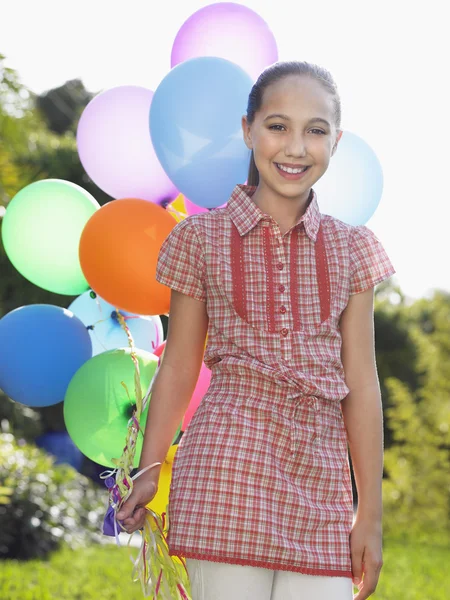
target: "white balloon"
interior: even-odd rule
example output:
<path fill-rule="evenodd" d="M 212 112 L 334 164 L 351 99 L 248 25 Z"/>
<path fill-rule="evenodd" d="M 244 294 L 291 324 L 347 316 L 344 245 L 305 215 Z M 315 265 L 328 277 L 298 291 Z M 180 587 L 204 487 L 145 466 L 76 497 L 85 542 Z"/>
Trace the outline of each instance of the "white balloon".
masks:
<path fill-rule="evenodd" d="M 335 154 L 331 159 L 328 170 L 314 186 L 321 212 L 332 216 L 352 225 L 361 225 L 367 223 L 376 210 L 381 199 L 383 188 L 383 175 L 381 165 L 374 151 L 362 138 L 348 131 L 344 131 Z"/>

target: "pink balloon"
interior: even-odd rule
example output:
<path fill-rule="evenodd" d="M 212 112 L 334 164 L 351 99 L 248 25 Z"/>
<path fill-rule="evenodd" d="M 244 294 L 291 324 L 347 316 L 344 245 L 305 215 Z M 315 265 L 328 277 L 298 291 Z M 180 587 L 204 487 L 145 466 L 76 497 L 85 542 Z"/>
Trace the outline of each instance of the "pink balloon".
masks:
<path fill-rule="evenodd" d="M 186 412 L 184 416 L 181 429 L 185 431 L 200 403 L 207 391 L 210 384 L 211 376 L 211 371 L 202 363 L 198 380 Z M 166 344 L 165 340 L 153 353 L 161 359 Z"/>
<path fill-rule="evenodd" d="M 176 197 L 177 191 L 160 164 L 152 145 L 149 128 L 149 113 L 153 95 L 153 91 L 137 86 L 120 86 L 105 91 L 96 96 L 85 108 L 78 123 L 77 136 L 77 143 L 80 160 L 86 172 L 98 187 L 114 198 L 138 198 L 161 204 Z"/>
<path fill-rule="evenodd" d="M 204 7 L 193 14 L 187 19 L 178 32 L 173 45 L 171 56 L 171 67 L 190 59 L 203 56 L 212 56 L 226 59 L 242 67 L 255 81 L 263 69 L 278 60 L 278 52 L 275 38 L 267 24 L 257 13 L 245 6 L 228 2 L 223 2 Z"/>
<path fill-rule="evenodd" d="M 184 198 L 185 205 L 187 214 L 190 215 L 198 214 L 200 213 L 209 212 L 207 208 L 202 207 L 195 204 L 186 198 Z"/>
<path fill-rule="evenodd" d="M 210 384 L 211 376 L 211 370 L 206 367 L 204 363 L 202 364 L 198 380 L 192 397 L 187 410 L 184 416 L 181 429 L 185 431 L 190 422 L 202 399 L 206 393 Z"/>

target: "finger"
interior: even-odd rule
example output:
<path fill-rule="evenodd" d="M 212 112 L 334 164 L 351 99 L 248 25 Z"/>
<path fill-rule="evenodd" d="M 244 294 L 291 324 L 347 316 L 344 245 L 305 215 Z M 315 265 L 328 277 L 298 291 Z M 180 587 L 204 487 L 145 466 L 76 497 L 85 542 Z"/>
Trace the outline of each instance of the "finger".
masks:
<path fill-rule="evenodd" d="M 371 596 L 374 592 L 377 586 L 379 575 L 379 571 L 377 572 L 373 569 L 367 568 L 364 574 L 363 582 L 359 586 L 359 590 L 358 594 L 354 598 L 354 600 L 365 600 Z"/>
<path fill-rule="evenodd" d="M 132 494 L 121 506 L 119 511 L 116 516 L 119 521 L 125 521 L 125 519 L 128 519 L 133 516 L 133 514 L 136 510 L 137 504 L 138 504 L 136 496 Z"/>
<path fill-rule="evenodd" d="M 146 512 L 144 507 L 138 507 L 130 518 L 126 519 L 122 522 L 127 531 L 139 529 L 143 526 L 145 519 L 145 514 Z"/>
<path fill-rule="evenodd" d="M 351 564 L 352 568 L 353 580 L 354 585 L 358 586 L 362 580 L 363 570 L 363 549 L 359 550 L 352 550 L 351 555 Z"/>
<path fill-rule="evenodd" d="M 135 510 L 136 506 L 136 502 L 134 498 L 133 493 L 128 499 L 122 506 L 116 516 L 117 519 L 123 521 L 131 517 Z"/>

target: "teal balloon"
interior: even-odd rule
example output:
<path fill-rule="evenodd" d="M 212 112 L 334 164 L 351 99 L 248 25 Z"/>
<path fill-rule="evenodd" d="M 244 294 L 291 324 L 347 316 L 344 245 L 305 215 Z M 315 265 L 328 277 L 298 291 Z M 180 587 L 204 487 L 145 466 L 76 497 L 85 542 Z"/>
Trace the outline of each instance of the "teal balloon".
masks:
<path fill-rule="evenodd" d="M 239 66 L 225 59 L 213 57 L 200 57 L 183 62 L 171 70 L 156 89 L 150 109 L 150 132 L 154 149 L 163 168 L 178 190 L 196 204 L 208 208 L 218 207 L 227 201 L 237 183 L 246 183 L 250 154 L 242 138 L 241 119 L 246 112 L 248 97 L 253 84 L 251 77 Z"/>
<path fill-rule="evenodd" d="M 72 440 L 82 453 L 95 462 L 105 466 L 114 467 L 113 458 L 119 459 L 122 454 L 126 439 L 128 422 L 136 402 L 134 382 L 135 370 L 130 348 L 121 348 L 96 355 L 84 364 L 76 373 L 70 382 L 64 400 L 64 417 L 67 430 Z M 140 372 L 140 381 L 143 395 L 145 395 L 158 366 L 158 357 L 142 350 L 136 350 Z M 134 466 L 138 467 L 142 446 L 142 435 L 139 434 Z M 148 405 L 140 420 L 141 426 L 144 430 L 148 412 Z"/>
<path fill-rule="evenodd" d="M 360 137 L 348 131 L 344 131 L 335 154 L 331 159 L 328 170 L 320 180 L 314 185 L 314 189 L 317 194 L 321 212 L 332 216 L 351 225 L 363 225 L 373 216 L 381 200 L 383 189 L 383 174 L 381 165 L 373 149 Z"/>
<path fill-rule="evenodd" d="M 9 203 L 2 224 L 2 238 L 6 253 L 14 266 L 24 277 L 39 287 L 55 293 L 67 295 L 78 295 L 90 288 L 82 272 L 78 255 L 78 250 L 81 234 L 88 220 L 100 207 L 96 200 L 85 190 L 72 182 L 56 179 L 48 179 L 32 183 L 18 192 Z"/>

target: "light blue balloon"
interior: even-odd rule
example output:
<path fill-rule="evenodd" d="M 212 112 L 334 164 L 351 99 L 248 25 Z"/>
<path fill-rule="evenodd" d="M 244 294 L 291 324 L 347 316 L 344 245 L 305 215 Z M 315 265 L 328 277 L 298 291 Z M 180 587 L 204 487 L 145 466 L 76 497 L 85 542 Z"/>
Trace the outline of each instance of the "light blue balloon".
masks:
<path fill-rule="evenodd" d="M 69 310 L 53 305 L 36 304 L 18 308 L 5 315 L 0 321 L 0 387 L 11 399 L 26 405 L 36 407 L 50 406 L 62 402 L 71 379 L 78 369 L 92 357 L 92 346 L 88 332 L 82 322 Z"/>
<path fill-rule="evenodd" d="M 70 304 L 69 309 L 89 328 L 94 356 L 108 350 L 128 347 L 128 339 L 117 318 L 116 308 L 91 291 L 87 291 L 78 297 Z M 159 316 L 147 316 L 137 315 L 121 310 L 120 312 L 125 318 L 136 348 L 152 353 L 164 341 L 162 323 Z"/>
<path fill-rule="evenodd" d="M 220 206 L 227 201 L 236 184 L 246 182 L 250 154 L 243 140 L 240 118 L 246 113 L 248 98 L 253 82 L 249 75 L 239 66 L 225 59 L 213 57 L 199 57 L 181 63 L 170 71 L 155 91 L 150 110 L 150 130 L 153 147 L 164 170 L 180 192 L 197 205 L 208 208 Z"/>
<path fill-rule="evenodd" d="M 374 151 L 362 138 L 348 131 L 344 131 L 335 154 L 331 159 L 328 170 L 320 180 L 315 184 L 314 189 L 317 194 L 321 212 L 335 217 L 351 225 L 361 225 L 366 223 L 373 215 L 381 199 L 383 188 L 383 175 L 381 165 Z"/>

